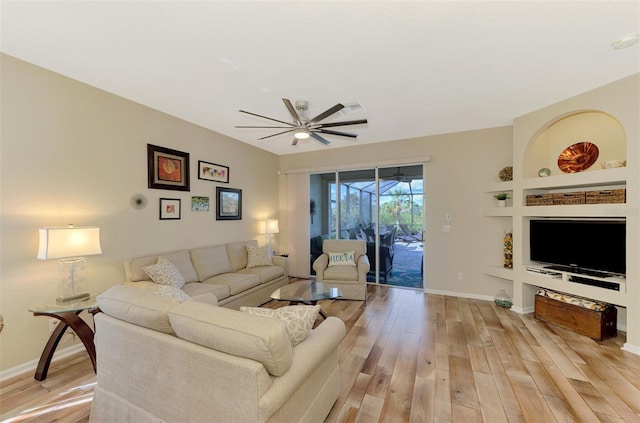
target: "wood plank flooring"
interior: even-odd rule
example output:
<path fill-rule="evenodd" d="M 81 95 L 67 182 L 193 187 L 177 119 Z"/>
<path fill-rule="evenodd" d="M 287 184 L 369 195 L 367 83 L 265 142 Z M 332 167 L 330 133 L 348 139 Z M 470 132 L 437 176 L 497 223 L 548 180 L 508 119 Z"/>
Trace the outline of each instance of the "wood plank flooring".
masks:
<path fill-rule="evenodd" d="M 340 300 L 320 302 L 324 311 L 344 320 L 348 331 L 339 348 L 342 392 L 325 422 L 465 422 L 640 422 L 640 357 L 619 349 L 626 340 L 622 332 L 616 338 L 601 342 L 535 320 L 532 315 L 520 315 L 485 301 L 425 294 L 411 290 L 371 285 L 366 303 Z M 27 374 L 0 383 L 0 419 L 4 422 L 88 422 L 94 379 L 89 357 L 84 352 L 52 364 L 47 380 L 40 382 Z M 272 302 L 266 306 L 277 308 L 288 303 Z"/>

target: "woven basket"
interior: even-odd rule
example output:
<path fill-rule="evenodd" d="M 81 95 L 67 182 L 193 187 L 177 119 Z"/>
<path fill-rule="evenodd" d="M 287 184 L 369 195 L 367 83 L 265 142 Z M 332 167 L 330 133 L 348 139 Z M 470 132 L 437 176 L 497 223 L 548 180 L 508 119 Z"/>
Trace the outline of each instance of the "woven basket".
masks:
<path fill-rule="evenodd" d="M 538 194 L 536 195 L 526 195 L 526 205 L 529 206 L 552 205 L 553 205 L 553 194 Z"/>
<path fill-rule="evenodd" d="M 615 190 L 589 191 L 586 192 L 586 203 L 589 204 L 618 203 L 626 203 L 626 189 L 617 189 Z"/>
<path fill-rule="evenodd" d="M 566 205 L 585 204 L 585 191 L 578 191 L 580 192 L 558 193 L 553 193 L 553 205 Z"/>

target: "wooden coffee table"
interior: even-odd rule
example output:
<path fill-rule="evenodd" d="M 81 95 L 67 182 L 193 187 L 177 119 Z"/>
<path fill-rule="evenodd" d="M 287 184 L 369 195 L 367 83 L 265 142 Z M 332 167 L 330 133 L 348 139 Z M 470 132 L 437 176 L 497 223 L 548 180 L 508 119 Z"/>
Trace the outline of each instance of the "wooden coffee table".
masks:
<path fill-rule="evenodd" d="M 316 305 L 319 300 L 334 299 L 342 297 L 342 293 L 339 287 L 329 284 L 309 280 L 291 283 L 278 289 L 271 294 L 271 300 L 288 301 L 293 305 L 300 303 L 308 305 Z M 320 314 L 325 320 L 327 316 L 321 309 Z"/>

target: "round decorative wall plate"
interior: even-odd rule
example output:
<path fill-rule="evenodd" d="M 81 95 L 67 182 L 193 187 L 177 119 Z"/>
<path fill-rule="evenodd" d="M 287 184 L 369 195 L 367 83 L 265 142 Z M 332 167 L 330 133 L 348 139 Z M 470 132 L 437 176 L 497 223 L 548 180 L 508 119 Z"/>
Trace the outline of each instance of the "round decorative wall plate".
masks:
<path fill-rule="evenodd" d="M 563 150 L 559 156 L 557 161 L 559 169 L 566 173 L 573 173 L 580 172 L 589 168 L 595 163 L 599 155 L 599 149 L 595 144 L 588 142 L 580 142 L 572 145 Z"/>
<path fill-rule="evenodd" d="M 538 176 L 541 177 L 546 177 L 551 175 L 551 173 L 550 169 L 546 168 L 541 168 L 538 172 Z"/>

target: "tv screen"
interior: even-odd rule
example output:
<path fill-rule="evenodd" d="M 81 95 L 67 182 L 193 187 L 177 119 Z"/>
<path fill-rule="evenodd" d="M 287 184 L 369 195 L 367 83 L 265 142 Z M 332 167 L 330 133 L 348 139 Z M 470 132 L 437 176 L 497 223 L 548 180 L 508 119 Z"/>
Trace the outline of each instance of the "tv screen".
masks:
<path fill-rule="evenodd" d="M 576 267 L 580 269 L 594 270 L 622 274 L 626 274 L 626 222 L 622 220 L 574 220 L 552 219 L 531 219 L 530 224 L 530 259 L 533 261 L 557 265 Z"/>

